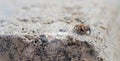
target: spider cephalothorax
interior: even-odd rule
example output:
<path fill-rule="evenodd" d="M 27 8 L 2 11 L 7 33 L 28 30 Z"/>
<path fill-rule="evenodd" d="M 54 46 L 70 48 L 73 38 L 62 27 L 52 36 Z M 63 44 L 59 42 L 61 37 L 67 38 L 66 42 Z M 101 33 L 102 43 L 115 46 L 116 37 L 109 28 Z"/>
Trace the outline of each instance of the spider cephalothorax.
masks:
<path fill-rule="evenodd" d="M 74 31 L 78 34 L 82 34 L 80 35 L 87 34 L 89 31 L 89 35 L 91 31 L 89 26 L 84 24 L 77 24 L 76 26 L 75 24 Z"/>

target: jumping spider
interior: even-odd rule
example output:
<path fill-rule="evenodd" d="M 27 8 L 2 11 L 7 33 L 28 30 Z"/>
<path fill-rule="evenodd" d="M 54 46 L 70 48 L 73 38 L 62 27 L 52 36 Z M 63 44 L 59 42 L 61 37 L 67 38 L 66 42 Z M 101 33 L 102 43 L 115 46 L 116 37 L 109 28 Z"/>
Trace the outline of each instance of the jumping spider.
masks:
<path fill-rule="evenodd" d="M 76 24 L 74 28 L 74 32 L 76 32 L 76 33 L 81 35 L 86 34 L 90 34 L 91 32 L 90 27 L 88 25 L 82 24 L 78 24 L 77 25 Z"/>

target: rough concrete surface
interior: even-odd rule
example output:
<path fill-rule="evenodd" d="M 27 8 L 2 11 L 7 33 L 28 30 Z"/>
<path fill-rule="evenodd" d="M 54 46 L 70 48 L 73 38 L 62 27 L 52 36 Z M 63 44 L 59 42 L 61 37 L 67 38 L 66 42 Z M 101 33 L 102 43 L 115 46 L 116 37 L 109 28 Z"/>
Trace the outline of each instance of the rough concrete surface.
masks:
<path fill-rule="evenodd" d="M 23 38 L 16 36 L 1 36 L 0 39 L 0 61 L 102 61 L 104 60 L 100 57 L 98 57 L 98 52 L 96 51 L 95 50 L 94 46 L 89 44 L 89 43 L 85 41 L 83 42 L 84 41 L 75 40 L 71 37 L 68 36 L 66 40 L 62 40 L 54 38 L 50 38 L 52 39 L 50 41 L 48 36 L 47 38 L 46 35 L 39 35 L 38 37 L 30 36 L 25 35 L 24 37 L 34 37 L 32 42 L 23 42 L 24 38 Z"/>
<path fill-rule="evenodd" d="M 0 61 L 120 61 L 120 57 L 119 59 L 120 53 L 119 45 L 120 43 L 119 39 L 120 33 L 119 35 L 120 25 L 119 21 L 120 19 L 120 8 L 119 10 L 120 5 L 120 1 L 118 0 L 0 0 Z M 61 51 L 58 53 L 59 49 Z"/>

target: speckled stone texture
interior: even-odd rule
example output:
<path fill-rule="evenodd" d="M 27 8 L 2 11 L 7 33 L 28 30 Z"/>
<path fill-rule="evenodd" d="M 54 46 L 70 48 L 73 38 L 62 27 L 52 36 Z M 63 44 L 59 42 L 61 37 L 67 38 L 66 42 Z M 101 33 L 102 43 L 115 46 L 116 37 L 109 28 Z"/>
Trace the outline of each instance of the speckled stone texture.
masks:
<path fill-rule="evenodd" d="M 94 46 L 85 41 L 75 40 L 71 37 L 67 37 L 66 40 L 62 40 L 55 38 L 51 38 L 51 39 L 45 35 L 33 36 L 23 35 L 23 37 L 13 35 L 9 36 L 2 35 L 4 36 L 0 36 L 0 61 L 103 61 L 103 59 L 99 57 L 98 58 L 98 53 L 99 52 L 95 51 Z M 33 40 L 29 42 L 25 42 L 25 40 Z M 23 38 L 24 37 L 26 38 Z"/>

